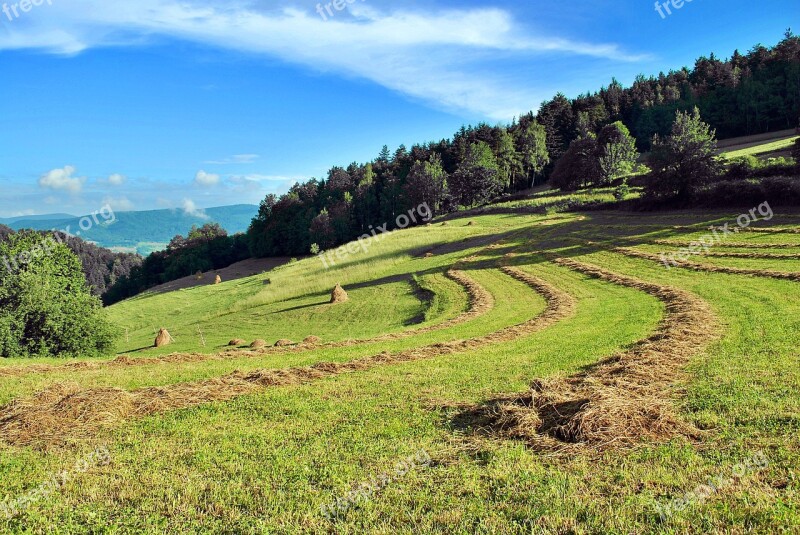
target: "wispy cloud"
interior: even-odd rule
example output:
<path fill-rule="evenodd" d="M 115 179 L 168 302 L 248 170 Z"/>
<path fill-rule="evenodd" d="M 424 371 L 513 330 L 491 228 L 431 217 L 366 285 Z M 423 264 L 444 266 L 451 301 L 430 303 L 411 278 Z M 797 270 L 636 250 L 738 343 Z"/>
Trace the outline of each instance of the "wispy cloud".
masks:
<path fill-rule="evenodd" d="M 126 177 L 120 174 L 115 173 L 115 174 L 110 175 L 107 180 L 110 185 L 116 186 L 120 186 L 125 183 L 126 179 Z"/>
<path fill-rule="evenodd" d="M 202 209 L 198 208 L 194 201 L 190 199 L 184 199 L 182 203 L 182 208 L 185 213 L 190 216 L 197 217 L 203 219 L 208 219 L 209 217 Z"/>
<path fill-rule="evenodd" d="M 261 157 L 257 154 L 239 154 L 220 160 L 213 160 L 204 162 L 205 164 L 212 165 L 244 164 L 249 164 L 253 163 Z"/>
<path fill-rule="evenodd" d="M 403 7 L 390 11 L 381 11 L 365 4 L 351 4 L 348 16 L 324 21 L 311 10 L 301 10 L 294 7 L 260 9 L 249 3 L 238 2 L 221 6 L 206 0 L 138 0 L 134 2 L 118 0 L 73 0 L 67 5 L 55 4 L 47 9 L 38 10 L 0 36 L 0 49 L 36 48 L 63 54 L 73 54 L 95 46 L 139 44 L 156 36 L 167 36 L 250 53 L 259 53 L 328 72 L 364 78 L 403 94 L 430 102 L 440 107 L 478 112 L 492 118 L 505 119 L 528 109 L 542 98 L 529 84 L 511 74 L 498 71 L 497 60 L 513 57 L 523 60 L 544 54 L 578 55 L 624 62 L 643 60 L 643 56 L 629 53 L 612 43 L 581 42 L 539 32 L 518 23 L 508 11 L 495 8 L 466 8 L 425 11 Z"/>

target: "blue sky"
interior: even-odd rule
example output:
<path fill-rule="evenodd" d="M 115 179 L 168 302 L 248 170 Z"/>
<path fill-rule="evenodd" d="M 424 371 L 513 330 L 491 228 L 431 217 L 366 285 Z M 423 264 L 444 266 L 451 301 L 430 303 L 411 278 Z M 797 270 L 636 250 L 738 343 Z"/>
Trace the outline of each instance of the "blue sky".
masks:
<path fill-rule="evenodd" d="M 0 217 L 57 212 L 88 213 L 109 202 L 115 210 L 143 210 L 164 207 L 193 211 L 212 206 L 259 201 L 269 192 L 282 193 L 295 181 L 324 176 L 329 166 L 373 159 L 381 148 L 450 137 L 462 124 L 507 122 L 560 91 L 571 97 L 600 88 L 615 77 L 627 86 L 639 72 L 647 75 L 691 65 L 696 57 L 713 51 L 724 58 L 737 48 L 744 52 L 756 43 L 775 44 L 788 26 L 800 31 L 800 7 L 797 0 L 694 0 L 662 18 L 651 0 L 589 0 L 576 2 L 483 0 L 356 0 L 331 16 L 317 13 L 317 0 L 211 2 L 207 0 L 41 0 L 24 12 L 16 0 L 0 2 L 0 55 Z"/>

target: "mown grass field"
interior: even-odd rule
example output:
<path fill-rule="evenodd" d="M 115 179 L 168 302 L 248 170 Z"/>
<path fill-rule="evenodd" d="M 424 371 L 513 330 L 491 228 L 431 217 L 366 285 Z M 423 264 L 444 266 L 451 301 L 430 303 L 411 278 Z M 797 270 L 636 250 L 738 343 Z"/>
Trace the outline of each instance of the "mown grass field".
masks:
<path fill-rule="evenodd" d="M 620 246 L 656 253 L 677 251 L 678 246 L 654 244 L 657 239 L 684 242 L 701 237 L 709 225 L 735 221 L 737 213 L 628 214 L 608 212 L 544 215 L 509 213 L 477 215 L 399 232 L 327 270 L 313 257 L 258 276 L 173 293 L 142 296 L 111 307 L 107 314 L 121 328 L 117 351 L 136 363 L 123 366 L 105 360 L 82 369 L 61 361 L 0 361 L 0 460 L 0 499 L 15 500 L 65 470 L 72 473 L 66 485 L 25 505 L 13 519 L 0 518 L 0 532 L 21 533 L 799 533 L 800 518 L 800 358 L 800 281 L 673 268 L 618 252 Z M 572 443 L 552 452 L 509 437 L 475 418 L 475 410 L 507 395 L 526 393 L 535 379 L 573 376 L 650 336 L 671 312 L 663 300 L 642 291 L 589 276 L 554 262 L 559 256 L 648 282 L 687 291 L 709 305 L 718 324 L 693 327 L 718 331 L 715 339 L 676 373 L 668 402 L 680 420 L 696 431 L 621 446 Z M 8 427 L 12 404 L 58 385 L 71 385 L 71 392 L 122 399 L 125 393 L 149 387 L 172 389 L 234 374 L 348 362 L 374 355 L 440 348 L 456 340 L 474 340 L 543 315 L 549 304 L 540 292 L 502 271 L 501 266 L 516 267 L 574 298 L 574 312 L 542 330 L 509 340 L 282 385 L 264 385 L 227 399 L 149 414 L 107 418 L 87 432 L 91 412 L 65 411 L 73 398 L 60 399 L 53 412 L 70 425 L 53 425 L 51 433 Z M 712 251 L 749 252 L 748 243 L 797 246 L 753 249 L 766 254 L 800 252 L 800 234 L 743 232 L 730 239 L 741 246 Z M 300 341 L 311 334 L 332 344 L 280 350 L 220 352 L 231 338 Z M 692 261 L 762 270 L 800 271 L 800 260 L 699 257 Z M 451 268 L 460 270 L 492 296 L 492 304 L 464 321 L 457 319 L 471 307 L 468 290 L 446 275 Z M 320 509 L 386 473 L 392 479 L 329 520 Z M 662 517 L 658 509 L 711 480 L 726 483 Z M 100 446 L 107 446 L 109 462 L 75 470 L 75 463 Z M 147 349 L 157 328 L 167 327 L 178 341 L 167 349 Z M 800 216 L 776 211 L 774 220 L 757 226 L 798 228 Z M 432 460 L 397 477 L 396 464 L 422 452 Z M 337 282 L 348 290 L 350 302 L 331 306 L 326 297 Z M 737 465 L 762 453 L 766 465 L 742 471 Z M 168 358 L 171 352 L 196 355 L 187 361 Z M 22 369 L 41 363 L 54 366 L 46 370 Z M 408 336 L 380 339 L 381 335 L 410 332 Z"/>

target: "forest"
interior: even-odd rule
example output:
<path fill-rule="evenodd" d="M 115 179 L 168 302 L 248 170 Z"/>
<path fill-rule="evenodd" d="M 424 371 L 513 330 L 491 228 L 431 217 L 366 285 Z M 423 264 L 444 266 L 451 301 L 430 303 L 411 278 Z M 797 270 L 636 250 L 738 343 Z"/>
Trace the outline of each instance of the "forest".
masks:
<path fill-rule="evenodd" d="M 308 254 L 313 245 L 322 250 L 346 242 L 373 226 L 391 222 L 410 207 L 426 202 L 437 215 L 483 204 L 502 194 L 522 191 L 550 180 L 553 186 L 569 189 L 606 184 L 637 171 L 644 173 L 652 170 L 636 165 L 640 152 L 652 151 L 666 167 L 664 141 L 672 132 L 679 112 L 698 110 L 712 137 L 722 139 L 797 127 L 800 114 L 800 39 L 789 30 L 775 47 L 757 45 L 745 54 L 736 51 L 725 61 L 713 54 L 696 60 L 694 67 L 648 77 L 639 76 L 628 89 L 615 80 L 595 93 L 569 99 L 561 93 L 508 125 L 463 126 L 451 139 L 400 147 L 392 153 L 385 145 L 374 161 L 332 167 L 325 178 L 294 185 L 284 196 L 267 195 L 247 234 L 253 256 L 278 256 Z M 658 169 L 649 173 L 649 194 L 671 193 Z M 675 196 L 688 195 L 689 191 L 674 191 Z M 722 172 L 706 167 L 704 172 Z"/>

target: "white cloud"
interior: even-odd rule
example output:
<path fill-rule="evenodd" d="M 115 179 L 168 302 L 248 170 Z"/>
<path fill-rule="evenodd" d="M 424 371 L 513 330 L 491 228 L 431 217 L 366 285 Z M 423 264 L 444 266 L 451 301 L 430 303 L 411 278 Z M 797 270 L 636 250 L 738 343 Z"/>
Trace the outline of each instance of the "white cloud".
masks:
<path fill-rule="evenodd" d="M 208 173 L 203 170 L 197 172 L 195 179 L 195 184 L 201 186 L 206 187 L 213 186 L 219 184 L 220 180 L 220 176 L 218 174 L 214 174 Z"/>
<path fill-rule="evenodd" d="M 69 55 L 91 47 L 136 44 L 161 36 L 189 40 L 223 48 L 265 55 L 328 72 L 367 79 L 390 89 L 450 109 L 470 110 L 503 121 L 541 102 L 542 96 L 517 69 L 501 70 L 510 57 L 522 62 L 544 55 L 578 55 L 617 61 L 637 61 L 645 58 L 627 53 L 614 44 L 581 42 L 547 34 L 517 22 L 509 12 L 498 8 L 465 7 L 445 10 L 425 11 L 404 6 L 388 13 L 360 3 L 349 5 L 349 14 L 324 21 L 313 10 L 291 7 L 258 9 L 253 2 L 213 3 L 209 0 L 75 0 L 31 12 L 6 33 L 0 33 L 0 50 L 36 48 Z"/>
<path fill-rule="evenodd" d="M 111 207 L 115 211 L 133 211 L 135 207 L 134 203 L 124 196 L 119 198 L 107 197 L 103 199 L 103 204 Z"/>
<path fill-rule="evenodd" d="M 256 154 L 238 154 L 222 160 L 208 161 L 203 163 L 216 165 L 239 164 L 247 164 L 254 163 L 261 156 Z"/>
<path fill-rule="evenodd" d="M 230 177 L 231 182 L 235 183 L 243 181 L 264 182 L 273 182 L 271 181 L 280 182 L 293 181 L 308 180 L 308 177 L 300 176 L 286 176 L 274 175 L 252 174 L 248 174 L 246 175 L 235 175 Z"/>
<path fill-rule="evenodd" d="M 119 186 L 123 184 L 126 180 L 126 177 L 120 174 L 113 174 L 108 177 L 108 183 L 115 186 Z"/>
<path fill-rule="evenodd" d="M 77 170 L 72 166 L 67 165 L 62 169 L 54 169 L 42 175 L 38 181 L 39 187 L 50 189 L 67 191 L 71 193 L 76 193 L 80 192 L 85 181 L 85 177 L 72 177 Z"/>
<path fill-rule="evenodd" d="M 201 209 L 197 208 L 195 202 L 190 199 L 184 199 L 182 203 L 182 209 L 187 215 L 203 219 L 209 219 L 209 216 Z"/>

